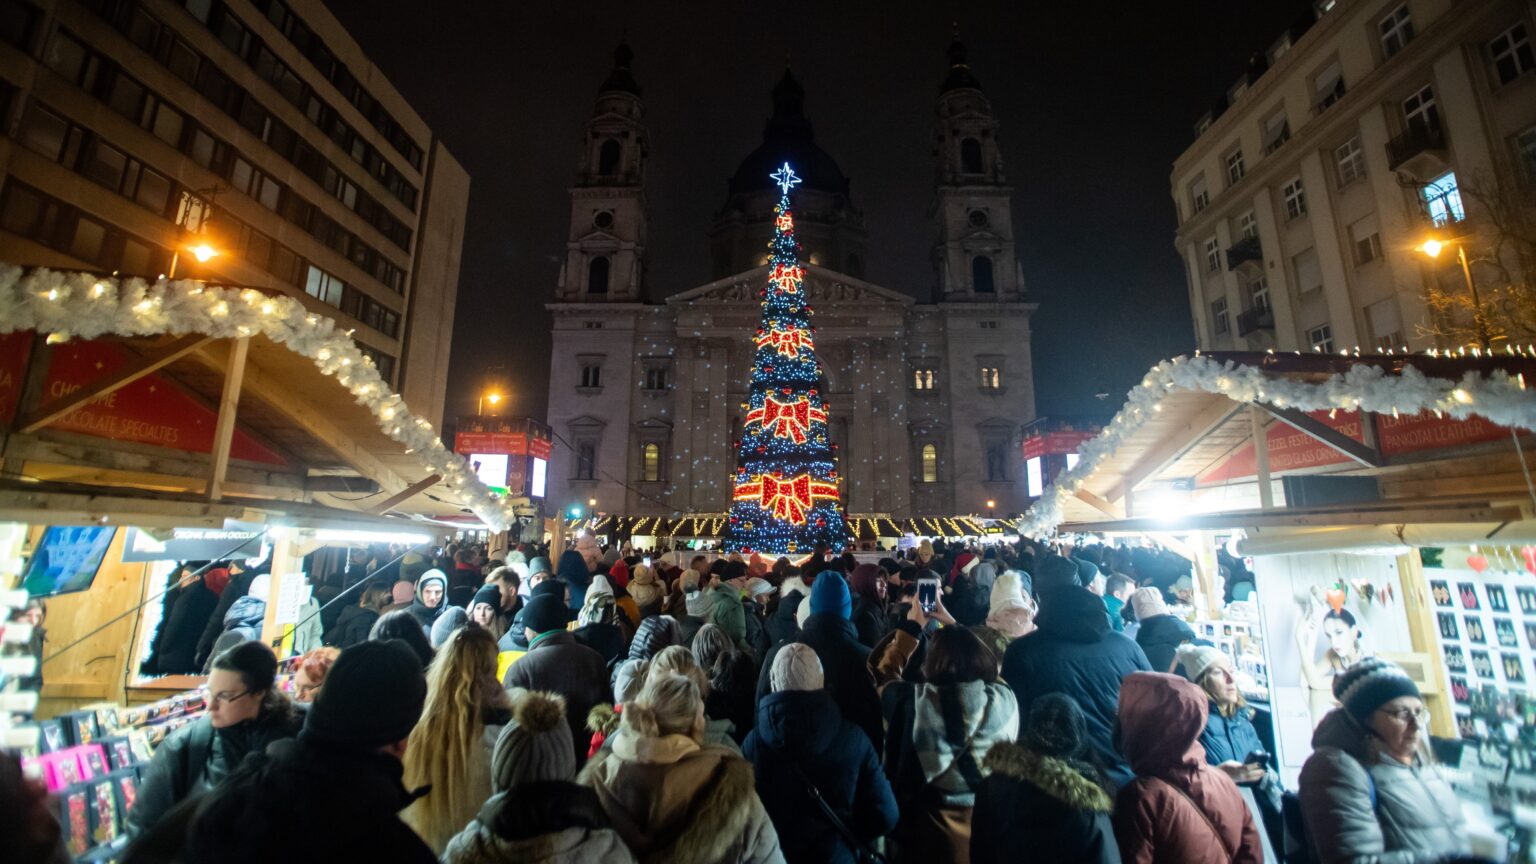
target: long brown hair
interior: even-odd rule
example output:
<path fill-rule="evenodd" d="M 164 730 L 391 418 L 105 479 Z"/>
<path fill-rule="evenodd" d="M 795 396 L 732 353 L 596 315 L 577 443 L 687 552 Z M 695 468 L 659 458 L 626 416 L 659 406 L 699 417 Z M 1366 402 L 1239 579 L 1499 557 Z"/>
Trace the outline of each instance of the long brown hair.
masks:
<path fill-rule="evenodd" d="M 439 855 L 455 833 L 462 829 L 490 794 L 489 757 L 482 751 L 486 708 L 498 707 L 507 700 L 504 690 L 486 685 L 494 682 L 497 659 L 497 642 L 486 629 L 467 627 L 454 631 L 438 651 L 427 671 L 428 691 L 421 718 L 410 735 L 404 759 L 405 783 L 410 789 L 430 784 L 432 792 L 412 803 L 401 816 Z"/>

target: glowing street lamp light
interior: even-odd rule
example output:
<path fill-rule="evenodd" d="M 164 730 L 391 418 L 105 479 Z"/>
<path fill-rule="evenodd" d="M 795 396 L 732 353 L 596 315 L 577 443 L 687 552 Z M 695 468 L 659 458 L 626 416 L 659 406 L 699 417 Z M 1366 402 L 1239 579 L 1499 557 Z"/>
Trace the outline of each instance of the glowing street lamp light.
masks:
<path fill-rule="evenodd" d="M 479 397 L 477 404 L 477 415 L 483 415 L 485 402 L 489 402 L 494 409 L 504 397 L 498 392 L 492 391 Z"/>
<path fill-rule="evenodd" d="M 1457 251 L 1457 258 L 1463 272 L 1466 285 L 1474 305 L 1474 324 L 1480 346 L 1485 350 L 1491 350 L 1491 339 L 1479 292 L 1470 270 L 1470 266 L 1463 243 L 1458 239 L 1452 239 Z M 1439 255 L 1449 244 L 1431 236 L 1416 248 L 1432 259 L 1437 259 Z"/>
<path fill-rule="evenodd" d="M 213 258 L 218 257 L 221 253 L 213 247 L 205 243 L 189 247 L 189 249 L 195 259 L 200 263 L 205 263 Z"/>

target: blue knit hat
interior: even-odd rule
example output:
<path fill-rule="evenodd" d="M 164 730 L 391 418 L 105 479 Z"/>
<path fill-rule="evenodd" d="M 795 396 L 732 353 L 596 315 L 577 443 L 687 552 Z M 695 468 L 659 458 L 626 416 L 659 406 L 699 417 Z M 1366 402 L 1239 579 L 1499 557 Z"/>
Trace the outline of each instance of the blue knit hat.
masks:
<path fill-rule="evenodd" d="M 1362 659 L 1336 676 L 1333 683 L 1333 693 L 1348 714 L 1362 725 L 1367 725 L 1375 711 L 1391 700 L 1405 696 L 1421 697 L 1420 689 L 1400 666 L 1380 658 L 1371 657 Z"/>
<path fill-rule="evenodd" d="M 811 614 L 835 613 L 845 620 L 851 617 L 851 597 L 847 583 L 841 576 L 834 572 L 823 571 L 816 579 L 809 598 Z"/>

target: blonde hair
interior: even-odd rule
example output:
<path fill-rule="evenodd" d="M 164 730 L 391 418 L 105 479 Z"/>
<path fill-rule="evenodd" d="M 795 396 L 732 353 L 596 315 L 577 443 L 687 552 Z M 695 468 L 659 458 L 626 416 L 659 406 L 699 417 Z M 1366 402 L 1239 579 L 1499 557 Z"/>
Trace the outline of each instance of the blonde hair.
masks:
<path fill-rule="evenodd" d="M 703 728 L 703 697 L 694 680 L 688 677 L 665 672 L 658 673 L 654 667 L 645 685 L 636 699 L 624 705 L 621 724 L 627 734 L 643 737 L 658 737 L 677 734 L 699 739 Z"/>
<path fill-rule="evenodd" d="M 1202 674 L 1198 683 L 1216 707 L 1218 714 L 1225 718 L 1230 718 L 1248 707 L 1240 689 L 1234 688 L 1236 697 L 1234 702 L 1227 704 L 1223 703 L 1213 684 L 1213 673 L 1228 668 L 1219 664 L 1214 664 Z"/>
<path fill-rule="evenodd" d="M 708 676 L 698 664 L 689 649 L 679 645 L 673 645 L 663 649 L 652 658 L 649 674 L 654 677 L 658 674 L 672 674 L 688 678 L 695 684 L 702 698 L 707 698 L 710 692 L 710 685 Z"/>
<path fill-rule="evenodd" d="M 401 816 L 439 856 L 451 838 L 467 824 L 490 795 L 489 754 L 484 752 L 485 710 L 506 701 L 505 690 L 485 684 L 488 678 L 493 684 L 497 660 L 497 642 L 488 631 L 475 626 L 455 630 L 439 649 L 427 672 L 428 692 L 420 720 L 411 733 L 403 761 L 405 785 L 410 789 L 430 784 L 431 793 L 413 802 Z"/>

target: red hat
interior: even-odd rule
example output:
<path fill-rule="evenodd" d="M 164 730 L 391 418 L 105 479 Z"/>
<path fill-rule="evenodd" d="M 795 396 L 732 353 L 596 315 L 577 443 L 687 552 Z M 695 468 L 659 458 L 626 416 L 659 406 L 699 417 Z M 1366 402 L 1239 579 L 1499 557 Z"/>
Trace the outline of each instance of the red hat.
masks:
<path fill-rule="evenodd" d="M 948 577 L 948 582 L 952 583 L 958 578 L 960 574 L 968 572 L 974 562 L 980 561 L 975 555 L 969 552 L 962 552 L 955 560 Z"/>
<path fill-rule="evenodd" d="M 614 581 L 615 586 L 619 588 L 626 588 L 629 580 L 629 569 L 623 560 L 618 560 L 609 571 L 609 575 Z"/>
<path fill-rule="evenodd" d="M 221 596 L 230 581 L 231 575 L 227 568 L 213 568 L 203 573 L 202 577 L 205 585 L 217 595 Z"/>

